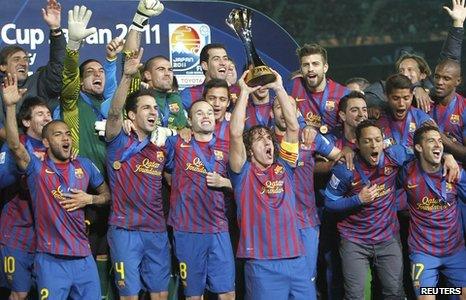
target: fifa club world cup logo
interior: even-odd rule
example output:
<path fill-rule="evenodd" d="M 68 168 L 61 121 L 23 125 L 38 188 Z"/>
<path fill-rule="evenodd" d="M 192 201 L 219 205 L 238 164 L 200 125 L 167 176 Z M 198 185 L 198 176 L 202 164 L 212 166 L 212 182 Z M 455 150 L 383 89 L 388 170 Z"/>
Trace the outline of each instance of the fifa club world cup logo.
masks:
<path fill-rule="evenodd" d="M 251 29 L 252 19 L 252 13 L 249 9 L 241 8 L 239 9 L 233 9 L 226 20 L 227 25 L 236 33 L 241 40 L 245 48 L 247 57 L 247 61 L 250 71 L 245 79 L 246 84 L 251 87 L 262 86 L 275 81 L 276 77 L 269 67 L 265 65 L 257 53 L 252 40 L 252 33 Z"/>

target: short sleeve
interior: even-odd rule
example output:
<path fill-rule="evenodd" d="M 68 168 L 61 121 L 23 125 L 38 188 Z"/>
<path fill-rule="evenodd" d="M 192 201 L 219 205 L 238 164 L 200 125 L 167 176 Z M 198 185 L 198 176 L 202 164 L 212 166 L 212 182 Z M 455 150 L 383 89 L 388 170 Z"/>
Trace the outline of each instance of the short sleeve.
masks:
<path fill-rule="evenodd" d="M 101 173 L 95 164 L 87 158 L 80 158 L 80 163 L 81 163 L 83 167 L 89 175 L 89 186 L 94 189 L 98 187 L 104 183 L 104 179 Z"/>
<path fill-rule="evenodd" d="M 325 137 L 319 133 L 317 133 L 315 140 L 315 144 L 316 152 L 317 152 L 325 156 L 327 156 L 331 153 L 335 146 L 333 142 Z"/>

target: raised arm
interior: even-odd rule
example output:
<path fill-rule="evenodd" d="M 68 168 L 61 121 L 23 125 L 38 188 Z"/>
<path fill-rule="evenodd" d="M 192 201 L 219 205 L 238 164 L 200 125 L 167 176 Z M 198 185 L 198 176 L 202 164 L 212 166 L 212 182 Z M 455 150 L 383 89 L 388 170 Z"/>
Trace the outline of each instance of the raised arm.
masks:
<path fill-rule="evenodd" d="M 25 89 L 18 89 L 17 82 L 17 76 L 16 75 L 6 74 L 8 75 L 4 78 L 2 94 L 3 92 L 3 101 L 6 108 L 6 114 L 5 127 L 7 143 L 16 160 L 18 167 L 22 170 L 26 170 L 31 158 L 30 157 L 24 145 L 20 142 L 17 122 L 16 117 L 16 105 L 22 97 L 26 91 Z"/>
<path fill-rule="evenodd" d="M 250 88 L 252 87 L 247 86 L 244 80 L 246 76 L 249 71 L 245 71 L 241 77 L 238 82 L 241 91 L 236 103 L 230 119 L 230 147 L 229 145 L 230 153 L 229 162 L 231 170 L 236 173 L 240 173 L 241 169 L 246 161 L 247 157 L 245 146 L 243 140 L 243 136 L 245 124 L 246 116 L 246 109 L 248 100 L 251 93 L 260 88 L 261 87 Z"/>
<path fill-rule="evenodd" d="M 291 143 L 299 143 L 299 131 L 300 129 L 297 117 L 297 113 L 296 104 L 293 98 L 288 95 L 283 85 L 282 78 L 275 70 L 272 70 L 276 77 L 275 81 L 263 87 L 273 89 L 276 95 L 276 101 L 278 100 L 285 120 L 286 126 L 286 132 L 284 138 L 285 141 Z"/>
<path fill-rule="evenodd" d="M 133 55 L 125 57 L 125 61 L 122 79 L 121 80 L 112 100 L 111 105 L 109 110 L 105 133 L 107 141 L 111 140 L 120 133 L 122 127 L 123 119 L 123 110 L 125 103 L 128 91 L 130 87 L 132 77 L 138 72 L 138 69 L 143 65 L 140 63 L 143 53 L 143 48 L 142 47 L 138 53 L 133 53 Z"/>
<path fill-rule="evenodd" d="M 68 15 L 68 37 L 69 39 L 66 48 L 66 52 L 63 73 L 63 89 L 61 93 L 61 101 L 64 111 L 73 111 L 76 107 L 80 89 L 79 66 L 79 51 L 82 41 L 88 36 L 96 32 L 96 28 L 85 29 L 92 15 L 92 11 L 87 9 L 85 6 L 74 6 L 73 10 L 69 10 Z"/>
<path fill-rule="evenodd" d="M 59 96 L 62 88 L 62 75 L 64 62 L 66 41 L 61 29 L 61 4 L 55 0 L 48 0 L 46 7 L 42 9 L 42 15 L 43 19 L 50 29 L 50 50 L 48 63 L 43 70 L 45 71 L 39 73 L 38 88 L 38 95 L 48 100 Z"/>
<path fill-rule="evenodd" d="M 466 9 L 464 0 L 452 0 L 452 8 L 445 6 L 443 7 L 447 12 L 452 20 L 452 26 L 444 43 L 440 55 L 440 60 L 447 58 L 457 61 L 461 61 L 461 51 L 464 31 L 463 27 L 464 22 L 466 18 Z"/>

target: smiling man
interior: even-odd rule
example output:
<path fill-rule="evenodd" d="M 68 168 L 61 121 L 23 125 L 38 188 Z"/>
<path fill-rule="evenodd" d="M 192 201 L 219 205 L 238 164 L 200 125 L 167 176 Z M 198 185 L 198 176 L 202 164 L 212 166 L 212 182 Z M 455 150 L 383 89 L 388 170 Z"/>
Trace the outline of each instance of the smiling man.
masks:
<path fill-rule="evenodd" d="M 27 89 L 27 91 L 23 96 L 22 100 L 18 102 L 18 110 L 24 99 L 33 96 L 38 96 L 46 100 L 48 105 L 52 108 L 58 104 L 58 100 L 62 86 L 61 78 L 65 53 L 65 47 L 66 41 L 61 29 L 61 4 L 55 0 L 49 0 L 42 14 L 43 19 L 50 29 L 50 46 L 49 61 L 45 67 L 38 68 L 34 74 L 29 75 L 31 60 L 30 54 L 23 48 L 17 45 L 8 45 L 0 50 L 0 84 L 8 73 L 17 75 L 19 87 Z M 4 120 L 4 105 L 2 102 L 2 97 L 0 92 L 0 126 Z M 0 141 L 5 138 L 3 128 L 0 128 Z"/>
<path fill-rule="evenodd" d="M 227 54 L 226 48 L 223 44 L 216 43 L 208 44 L 202 48 L 200 55 L 200 64 L 206 79 L 202 84 L 187 88 L 186 88 L 180 93 L 184 108 L 187 109 L 191 106 L 193 102 L 201 98 L 206 83 L 212 79 L 219 79 L 226 80 L 228 75 L 228 70 L 231 64 L 230 60 Z M 239 89 L 237 85 L 233 84 L 228 88 L 232 96 L 239 94 Z"/>
<path fill-rule="evenodd" d="M 188 119 L 191 126 L 193 137 L 190 142 L 186 142 L 179 136 L 169 137 L 166 143 L 168 156 L 167 161 L 167 171 L 172 174 L 171 183 L 170 208 L 168 222 L 173 228 L 175 244 L 175 253 L 179 262 L 180 276 L 184 285 L 184 292 L 187 299 L 201 299 L 205 289 L 217 294 L 220 300 L 235 299 L 235 269 L 233 252 L 228 231 L 228 221 L 226 216 L 225 189 L 231 190 L 231 183 L 227 177 L 228 151 L 228 142 L 216 135 L 215 130 L 216 122 L 214 108 L 204 100 L 198 100 L 193 103 L 188 113 Z"/>
<path fill-rule="evenodd" d="M 466 251 L 461 226 L 459 205 L 465 201 L 466 195 L 466 174 L 462 170 L 460 181 L 453 183 L 447 183 L 442 171 L 443 140 L 438 128 L 433 126 L 424 126 L 415 131 L 414 138 L 414 147 L 417 160 L 410 162 L 404 167 L 400 177 L 408 196 L 410 219 L 409 235 L 408 239 L 413 285 L 419 300 L 435 299 L 435 296 L 420 296 L 420 287 L 437 287 L 439 273 L 443 274 L 451 286 L 462 287 L 463 298 L 466 291 Z"/>

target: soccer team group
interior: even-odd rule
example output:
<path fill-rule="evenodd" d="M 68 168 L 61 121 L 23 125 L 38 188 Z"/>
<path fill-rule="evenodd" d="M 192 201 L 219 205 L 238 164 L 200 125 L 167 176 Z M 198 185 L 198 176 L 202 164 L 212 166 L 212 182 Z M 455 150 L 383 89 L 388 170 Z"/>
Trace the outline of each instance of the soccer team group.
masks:
<path fill-rule="evenodd" d="M 461 166 L 466 160 L 466 99 L 455 91 L 461 82 L 461 51 L 466 13 L 465 0 L 452 0 L 452 7 L 445 7 L 452 23 L 433 73 L 422 57 L 405 53 L 396 63 L 397 74 L 370 85 L 360 77 L 342 85 L 325 76 L 329 68 L 326 50 L 317 44 L 307 44 L 297 50 L 300 69 L 287 79 L 272 70 L 277 80 L 264 86 L 248 87 L 249 70 L 237 77 L 236 67 L 221 43 L 208 44 L 200 52 L 200 64 L 206 76 L 203 84 L 178 91 L 169 58 L 145 52 L 140 46 L 141 32 L 150 19 L 164 12 L 161 1 L 140 0 L 126 40 L 113 39 L 106 47 L 106 60 L 88 59 L 80 64 L 79 52 L 84 39 L 96 30 L 87 26 L 93 12 L 81 5 L 68 11 L 68 41 L 61 30 L 61 5 L 55 0 L 49 0 L 41 13 L 50 30 L 50 60 L 30 76 L 28 51 L 14 44 L 0 49 L 0 138 L 3 144 L 0 154 L 0 253 L 2 261 L 0 285 L 10 290 L 10 299 L 26 299 L 34 286 L 40 299 L 101 299 L 101 277 L 95 260 L 108 253 L 120 299 L 137 299 L 143 289 L 151 299 L 167 299 L 170 279 L 174 271 L 181 280 L 185 297 L 200 300 L 207 290 L 222 299 L 242 298 L 237 282 L 243 283 L 246 299 L 317 299 L 317 293 L 329 299 L 363 299 L 368 276 L 372 274 L 382 299 L 405 299 L 411 290 L 419 299 L 435 299 L 420 293 L 420 287 L 435 287 L 440 283 L 450 287 L 463 287 L 463 300 L 466 296 L 466 175 Z M 316 291 L 316 278 L 324 278 L 327 288 Z M 318 255 L 328 269 L 317 273 Z M 117 57 L 123 61 L 122 74 L 116 75 Z"/>

